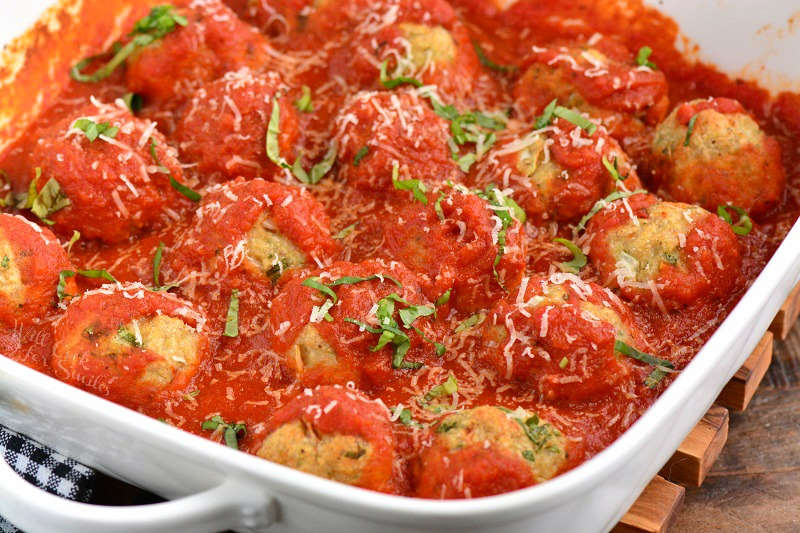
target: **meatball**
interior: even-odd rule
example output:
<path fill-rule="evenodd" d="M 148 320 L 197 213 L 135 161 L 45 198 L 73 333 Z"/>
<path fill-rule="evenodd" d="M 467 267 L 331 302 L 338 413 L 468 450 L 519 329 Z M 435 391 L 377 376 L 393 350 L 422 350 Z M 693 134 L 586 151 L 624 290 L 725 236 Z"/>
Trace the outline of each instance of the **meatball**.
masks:
<path fill-rule="evenodd" d="M 586 43 L 557 43 L 545 48 L 534 46 L 531 56 L 525 61 L 523 73 L 513 88 L 515 108 L 522 117 L 533 118 L 551 101 L 556 97 L 561 105 L 578 109 L 600 119 L 614 137 L 621 140 L 628 136 L 643 132 L 643 126 L 657 124 L 664 116 L 669 108 L 666 79 L 663 73 L 644 66 L 637 65 L 632 54 L 621 44 L 609 38 L 599 38 Z"/>
<path fill-rule="evenodd" d="M 625 298 L 650 305 L 665 311 L 682 307 L 698 301 L 717 298 L 727 295 L 737 282 L 741 264 L 739 246 L 735 235 L 728 224 L 718 217 L 697 206 L 661 201 L 649 194 L 639 194 L 610 203 L 589 221 L 584 242 L 590 247 L 589 258 L 599 271 L 605 285 L 618 288 Z"/>
<path fill-rule="evenodd" d="M 208 338 L 204 330 L 205 318 L 187 302 L 167 293 L 150 291 L 139 283 L 120 285 L 108 285 L 85 293 L 71 302 L 65 313 L 54 325 L 54 347 L 50 365 L 59 379 L 127 406 L 137 407 L 152 400 L 159 392 L 183 389 L 188 385 L 208 351 Z"/>
<path fill-rule="evenodd" d="M 330 62 L 332 72 L 344 73 L 344 78 L 348 85 L 363 89 L 380 88 L 378 66 L 385 62 L 385 75 L 389 78 L 405 77 L 417 79 L 425 85 L 435 85 L 438 91 L 447 101 L 463 99 L 470 91 L 480 70 L 480 65 L 465 27 L 455 17 L 436 22 L 429 18 L 415 18 L 382 27 L 376 31 L 372 26 L 358 27 L 345 46 L 334 50 Z"/>
<path fill-rule="evenodd" d="M 427 297 L 432 301 L 451 289 L 449 304 L 462 312 L 472 312 L 487 307 L 510 291 L 515 290 L 524 274 L 526 261 L 526 243 L 523 230 L 524 214 L 506 195 L 506 191 L 491 187 L 477 194 L 460 187 L 428 195 L 426 203 L 408 201 L 393 209 L 397 223 L 385 225 L 385 238 L 382 253 L 401 262 L 421 275 Z"/>
<path fill-rule="evenodd" d="M 183 174 L 174 149 L 170 147 L 152 122 L 135 117 L 122 105 L 109 105 L 94 101 L 69 118 L 58 122 L 42 133 L 30 156 L 31 165 L 41 170 L 36 185 L 40 192 L 54 179 L 66 201 L 54 202 L 48 216 L 54 222 L 53 229 L 62 236 L 68 237 L 77 229 L 83 238 L 101 240 L 108 243 L 121 242 L 144 231 L 166 225 L 179 208 L 189 206 L 186 198 L 171 186 L 170 176 L 183 183 Z M 118 131 L 108 130 L 91 140 L 84 131 L 76 126 L 82 118 L 98 125 L 107 124 Z"/>
<path fill-rule="evenodd" d="M 338 243 L 331 238 L 328 218 L 322 207 L 307 190 L 258 179 L 247 181 L 242 177 L 231 182 L 210 188 L 196 213 L 194 222 L 178 239 L 169 266 L 175 279 L 181 279 L 191 272 L 211 272 L 211 279 L 201 280 L 215 285 L 239 271 L 249 278 L 266 279 L 271 283 L 278 280 L 285 270 L 328 262 L 338 251 Z"/>
<path fill-rule="evenodd" d="M 449 415 L 440 421 L 431 435 L 431 444 L 423 449 L 420 455 L 417 471 L 416 496 L 436 499 L 482 497 L 507 492 L 543 482 L 555 476 L 564 466 L 567 459 L 566 440 L 560 431 L 533 413 L 520 409 L 513 411 L 495 406 L 482 406 Z"/>
<path fill-rule="evenodd" d="M 575 223 L 599 200 L 616 190 L 626 191 L 641 188 L 641 184 L 632 163 L 616 141 L 600 126 L 591 137 L 577 126 L 559 117 L 548 127 L 530 132 L 528 127 L 519 126 L 501 133 L 496 144 L 476 166 L 475 182 L 480 186 L 499 181 L 502 187 L 511 189 L 513 198 L 525 211 L 531 221 L 540 225 L 553 220 L 558 222 Z"/>
<path fill-rule="evenodd" d="M 323 270 L 297 272 L 283 286 L 271 304 L 268 330 L 273 351 L 283 356 L 286 367 L 303 385 L 342 384 L 352 380 L 357 386 L 386 387 L 393 377 L 405 379 L 408 370 L 413 370 L 426 363 L 438 361 L 434 339 L 439 337 L 430 319 L 435 307 L 424 298 L 416 276 L 400 264 L 373 260 L 360 263 L 338 262 Z"/>
<path fill-rule="evenodd" d="M 286 35 L 296 31 L 304 19 L 303 13 L 319 2 L 315 0 L 225 0 L 226 5 L 236 12 L 239 17 L 258 28 L 263 33 L 274 39 L 285 39 Z"/>
<path fill-rule="evenodd" d="M 55 306 L 58 300 L 56 293 L 60 271 L 72 269 L 66 253 L 52 232 L 35 224 L 20 216 L 0 213 L 0 322 L 10 326 L 20 323 L 30 323 L 46 316 Z M 65 287 L 65 292 L 74 291 L 74 282 L 69 279 L 70 287 Z"/>
<path fill-rule="evenodd" d="M 363 190 L 382 191 L 393 191 L 393 168 L 397 166 L 399 179 L 418 179 L 428 183 L 459 179 L 461 172 L 452 157 L 447 142 L 450 137 L 448 123 L 433 112 L 426 102 L 413 90 L 400 90 L 392 92 L 362 92 L 355 95 L 347 102 L 336 119 L 337 141 L 339 148 L 339 176 L 349 184 Z"/>
<path fill-rule="evenodd" d="M 416 0 L 314 0 L 313 6 L 309 11 L 306 30 L 323 40 L 340 39 L 348 39 L 354 34 L 375 33 L 392 24 L 410 22 L 423 23 L 450 27 L 458 18 L 447 0 L 429 0 L 423 3 Z"/>
<path fill-rule="evenodd" d="M 298 125 L 296 111 L 289 98 L 278 98 L 278 93 L 284 93 L 288 90 L 276 73 L 256 74 L 248 68 L 241 68 L 203 86 L 194 93 L 177 125 L 175 136 L 183 158 L 188 162 L 196 162 L 198 171 L 211 181 L 220 181 L 241 176 L 252 178 L 258 176 L 269 178 L 283 171 L 280 167 L 268 159 L 265 146 L 265 140 L 274 102 L 278 102 L 280 118 L 278 140 L 279 153 L 289 160 L 298 135 Z"/>
<path fill-rule="evenodd" d="M 723 98 L 712 98 L 705 100 L 694 100 L 677 106 L 656 130 L 651 145 L 654 175 L 660 186 L 669 198 L 678 201 L 698 204 L 712 212 L 720 205 L 734 204 L 753 215 L 762 215 L 780 202 L 785 184 L 785 176 L 781 161 L 781 152 L 778 142 L 765 134 L 737 101 Z"/>
<path fill-rule="evenodd" d="M 162 38 L 134 52 L 127 60 L 126 81 L 128 89 L 143 96 L 149 104 L 174 109 L 187 98 L 200 84 L 217 78 L 230 71 L 245 67 L 260 69 L 270 65 L 269 45 L 265 37 L 254 28 L 240 20 L 233 11 L 218 0 L 195 0 L 186 8 L 177 11 L 188 20 L 186 26 L 178 26 Z"/>
<path fill-rule="evenodd" d="M 392 490 L 392 472 L 394 457 L 394 439 L 386 408 L 381 402 L 371 401 L 355 391 L 339 386 L 328 386 L 308 389 L 276 411 L 269 422 L 269 433 L 257 451 L 259 457 L 318 476 L 367 489 L 388 492 Z"/>
<path fill-rule="evenodd" d="M 611 292 L 596 284 L 583 282 L 573 274 L 557 273 L 548 278 L 527 278 L 514 298 L 501 301 L 492 309 L 482 324 L 483 360 L 505 380 L 513 380 L 535 390 L 542 399 L 548 401 L 590 401 L 599 399 L 618 391 L 633 392 L 637 375 L 642 373 L 639 383 L 643 382 L 650 368 L 620 356 L 614 351 L 617 339 L 642 351 L 648 351 L 648 344 L 629 311 Z"/>

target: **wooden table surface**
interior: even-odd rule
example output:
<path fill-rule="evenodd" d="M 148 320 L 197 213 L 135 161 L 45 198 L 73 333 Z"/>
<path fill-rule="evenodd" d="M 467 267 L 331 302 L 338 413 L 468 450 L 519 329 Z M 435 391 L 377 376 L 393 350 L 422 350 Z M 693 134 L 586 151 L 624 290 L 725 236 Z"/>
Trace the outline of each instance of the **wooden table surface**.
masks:
<path fill-rule="evenodd" d="M 732 531 L 737 533 L 760 532 L 800 532 L 800 323 L 797 323 L 785 342 L 776 341 L 771 367 L 747 410 L 742 413 L 731 413 L 728 441 L 701 488 L 687 489 L 684 506 L 680 511 L 671 533 L 692 533 L 712 531 Z"/>

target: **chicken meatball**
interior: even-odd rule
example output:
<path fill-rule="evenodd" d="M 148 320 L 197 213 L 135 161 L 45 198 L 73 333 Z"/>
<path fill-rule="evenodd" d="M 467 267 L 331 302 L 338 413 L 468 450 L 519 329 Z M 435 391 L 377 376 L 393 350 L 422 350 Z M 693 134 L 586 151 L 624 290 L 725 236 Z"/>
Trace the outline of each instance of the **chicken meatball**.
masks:
<path fill-rule="evenodd" d="M 462 174 L 451 155 L 447 142 L 450 136 L 448 123 L 433 112 L 429 105 L 413 90 L 401 90 L 392 92 L 362 92 L 353 96 L 345 105 L 336 119 L 337 141 L 339 148 L 339 175 L 347 184 L 363 190 L 382 191 L 393 191 L 393 169 L 397 168 L 397 179 L 417 179 L 430 183 L 458 180 Z"/>
<path fill-rule="evenodd" d="M 170 178 L 182 183 L 184 178 L 175 150 L 169 146 L 152 122 L 135 117 L 123 106 L 109 105 L 94 101 L 67 119 L 59 121 L 42 133 L 30 156 L 32 166 L 36 166 L 36 186 L 47 217 L 53 221 L 53 229 L 66 239 L 77 229 L 85 239 L 97 239 L 109 243 L 121 242 L 144 231 L 165 225 L 176 211 L 189 205 L 188 200 L 172 186 Z"/>
<path fill-rule="evenodd" d="M 722 297 L 730 292 L 737 282 L 741 264 L 739 246 L 735 235 L 730 226 L 719 217 L 693 205 L 662 201 L 649 194 L 637 194 L 608 204 L 589 221 L 584 242 L 590 247 L 589 257 L 600 273 L 605 285 L 619 289 L 622 296 L 633 301 L 643 302 L 665 311 L 672 310 L 700 301 Z"/>
<path fill-rule="evenodd" d="M 549 126 L 535 131 L 519 126 L 501 133 L 498 142 L 477 165 L 475 180 L 480 187 L 499 180 L 503 188 L 510 188 L 512 197 L 524 210 L 531 221 L 540 225 L 550 221 L 575 223 L 598 201 L 614 191 L 627 191 L 641 188 L 641 184 L 632 163 L 616 141 L 601 126 L 590 136 L 584 130 L 568 121 L 558 118 Z"/>
<path fill-rule="evenodd" d="M 382 403 L 369 400 L 353 390 L 338 386 L 328 386 L 306 390 L 274 413 L 269 422 L 268 434 L 256 453 L 259 457 L 318 476 L 367 489 L 388 492 L 392 490 L 392 470 L 394 458 L 394 439 L 386 408 Z"/>
<path fill-rule="evenodd" d="M 552 99 L 558 99 L 559 104 L 580 110 L 600 119 L 613 136 L 621 141 L 626 137 L 642 131 L 644 125 L 656 125 L 664 116 L 669 108 L 666 80 L 662 72 L 637 64 L 632 54 L 621 44 L 609 38 L 599 38 L 586 43 L 567 42 L 554 44 L 544 48 L 534 46 L 532 54 L 525 63 L 523 73 L 513 88 L 516 108 L 521 117 L 534 118 Z"/>
<path fill-rule="evenodd" d="M 385 62 L 383 75 L 390 79 L 401 77 L 416 79 L 424 85 L 434 85 L 447 101 L 463 99 L 471 89 L 480 70 L 480 65 L 466 29 L 450 11 L 445 19 L 435 20 L 428 16 L 408 18 L 380 28 L 376 31 L 372 26 L 357 26 L 346 45 L 332 52 L 330 67 L 336 73 L 343 72 L 348 85 L 363 89 L 380 88 L 378 66 Z"/>
<path fill-rule="evenodd" d="M 277 137 L 279 153 L 287 159 L 294 161 L 292 153 L 298 134 L 296 111 L 289 98 L 280 98 L 280 93 L 285 94 L 288 89 L 275 73 L 257 74 L 246 68 L 226 73 L 223 77 L 204 85 L 194 93 L 187 105 L 177 126 L 174 137 L 185 161 L 197 163 L 197 171 L 210 181 L 222 181 L 240 176 L 270 178 L 281 172 L 281 168 L 267 157 L 265 141 L 274 103 L 278 103 L 279 131 Z"/>
<path fill-rule="evenodd" d="M 322 207 L 307 190 L 256 179 L 248 181 L 240 178 L 226 184 L 215 186 L 209 189 L 195 216 L 195 222 L 179 239 L 168 265 L 175 279 L 181 279 L 191 272 L 210 272 L 210 278 L 202 281 L 214 284 L 238 271 L 248 277 L 277 281 L 286 270 L 328 262 L 338 251 L 338 244 L 330 237 L 329 220 Z"/>
<path fill-rule="evenodd" d="M 754 215 L 763 214 L 780 203 L 785 185 L 785 176 L 781 161 L 781 151 L 777 141 L 764 133 L 737 100 L 722 98 L 711 98 L 706 100 L 695 100 L 678 105 L 655 131 L 651 146 L 655 179 L 669 198 L 678 201 L 698 204 L 712 212 L 720 205 L 735 205 Z"/>
<path fill-rule="evenodd" d="M 285 39 L 287 35 L 297 30 L 304 20 L 306 16 L 301 14 L 316 4 L 318 0 L 225 0 L 225 4 L 235 11 L 240 18 L 258 28 L 261 32 L 274 39 L 278 40 Z"/>
<path fill-rule="evenodd" d="M 507 196 L 507 192 L 491 186 L 482 191 L 471 192 L 462 187 L 429 194 L 425 203 L 409 200 L 393 210 L 398 223 L 385 225 L 383 253 L 421 274 L 427 297 L 433 301 L 450 289 L 449 304 L 463 312 L 472 312 L 487 307 L 517 287 L 525 271 L 526 257 L 526 243 L 522 226 L 525 216 L 519 207 Z"/>
<path fill-rule="evenodd" d="M 511 491 L 546 481 L 561 471 L 567 460 L 566 439 L 560 431 L 534 413 L 519 409 L 513 411 L 495 406 L 482 406 L 452 414 L 442 419 L 432 432 L 430 445 L 423 448 L 418 462 L 416 496 L 436 499 L 482 497 Z"/>
<path fill-rule="evenodd" d="M 373 260 L 355 264 L 340 262 L 322 270 L 296 272 L 271 303 L 269 329 L 273 351 L 283 356 L 286 367 L 303 385 L 340 384 L 352 381 L 359 386 L 386 387 L 394 377 L 402 380 L 408 371 L 438 360 L 441 349 L 435 341 L 439 336 L 430 320 L 435 308 L 424 297 L 416 276 L 401 264 Z"/>
<path fill-rule="evenodd" d="M 154 399 L 157 394 L 164 391 L 181 390 L 188 385 L 208 351 L 208 337 L 204 330 L 205 318 L 187 302 L 164 292 L 152 292 L 139 283 L 120 285 L 107 285 L 84 294 L 71 302 L 63 316 L 54 325 L 54 346 L 51 364 L 54 373 L 59 379 L 124 405 L 137 407 Z"/>
<path fill-rule="evenodd" d="M 573 274 L 559 273 L 547 278 L 527 278 L 514 298 L 501 301 L 489 312 L 482 324 L 483 361 L 504 379 L 514 381 L 536 391 L 541 399 L 549 402 L 597 400 L 618 391 L 633 392 L 637 380 L 642 384 L 650 370 L 646 365 L 635 366 L 633 360 L 618 356 L 615 345 L 618 340 L 645 352 L 649 347 L 645 337 L 636 325 L 630 312 L 611 292 L 596 284 L 583 282 Z"/>
<path fill-rule="evenodd" d="M 203 83 L 217 78 L 230 71 L 245 67 L 259 69 L 270 66 L 269 45 L 265 37 L 254 28 L 240 20 L 233 11 L 218 0 L 194 0 L 189 6 L 178 11 L 187 21 L 186 26 L 178 25 L 163 37 L 136 51 L 127 60 L 126 81 L 128 89 L 143 96 L 147 103 L 166 108 L 176 108 Z"/>
<path fill-rule="evenodd" d="M 53 310 L 58 300 L 56 293 L 60 271 L 72 269 L 66 253 L 52 232 L 19 216 L 0 213 L 0 321 L 8 326 L 16 324 L 33 322 L 44 317 Z M 74 291 L 74 282 L 69 279 L 70 287 L 65 287 L 65 291 Z"/>

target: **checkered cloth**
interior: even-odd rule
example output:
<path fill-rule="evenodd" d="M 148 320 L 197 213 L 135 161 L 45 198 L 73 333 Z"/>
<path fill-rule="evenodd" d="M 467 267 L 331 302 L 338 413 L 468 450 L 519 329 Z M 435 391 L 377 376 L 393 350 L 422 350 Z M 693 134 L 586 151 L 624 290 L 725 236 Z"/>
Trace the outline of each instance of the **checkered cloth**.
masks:
<path fill-rule="evenodd" d="M 95 471 L 42 445 L 0 425 L 0 452 L 7 463 L 28 482 L 53 494 L 75 501 L 88 502 L 91 497 L 95 479 Z M 0 516 L 0 533 L 19 533 L 18 529 Z"/>

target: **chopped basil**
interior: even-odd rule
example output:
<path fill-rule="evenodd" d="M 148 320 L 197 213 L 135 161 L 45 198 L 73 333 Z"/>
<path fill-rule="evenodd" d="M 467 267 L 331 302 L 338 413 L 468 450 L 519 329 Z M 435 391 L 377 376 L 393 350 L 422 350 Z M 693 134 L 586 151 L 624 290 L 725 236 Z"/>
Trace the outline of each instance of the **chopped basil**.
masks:
<path fill-rule="evenodd" d="M 522 453 L 523 458 L 524 458 L 529 461 L 534 462 L 536 461 L 536 457 L 534 453 L 532 451 L 528 450 L 523 450 Z"/>
<path fill-rule="evenodd" d="M 312 167 L 310 173 L 307 173 L 302 166 L 302 153 L 296 160 L 291 168 L 294 175 L 301 182 L 307 184 L 316 184 L 330 171 L 337 157 L 337 149 L 336 145 L 332 144 L 321 162 Z"/>
<path fill-rule="evenodd" d="M 488 57 L 478 42 L 473 40 L 473 46 L 475 50 L 477 56 L 481 64 L 489 69 L 494 70 L 500 72 L 510 72 L 516 70 L 517 67 L 512 65 L 501 65 L 496 63 L 490 59 Z"/>
<path fill-rule="evenodd" d="M 68 242 L 66 247 L 67 253 L 68 255 L 71 251 L 71 249 L 76 242 L 80 239 L 81 235 L 79 231 L 75 230 L 73 230 L 73 234 Z"/>
<path fill-rule="evenodd" d="M 449 302 L 451 293 L 451 289 L 447 289 L 443 294 L 439 296 L 435 302 L 435 306 L 438 307 L 443 305 Z"/>
<path fill-rule="evenodd" d="M 381 84 L 388 89 L 393 89 L 401 85 L 408 84 L 418 88 L 423 86 L 421 81 L 411 77 L 400 76 L 390 77 L 387 73 L 388 63 L 388 59 L 383 61 L 380 65 L 379 79 Z"/>
<path fill-rule="evenodd" d="M 614 156 L 613 163 L 609 162 L 605 155 L 603 155 L 601 160 L 603 165 L 615 181 L 623 181 L 627 179 L 628 175 L 622 176 L 620 175 L 618 167 L 618 157 Z"/>
<path fill-rule="evenodd" d="M 737 206 L 731 205 L 719 205 L 717 209 L 717 215 L 730 225 L 733 232 L 737 235 L 743 236 L 749 234 L 752 230 L 753 226 L 752 221 L 745 210 Z M 738 221 L 734 224 L 728 209 L 731 209 L 739 215 Z"/>
<path fill-rule="evenodd" d="M 412 416 L 411 410 L 407 408 L 401 409 L 397 418 L 398 422 L 406 426 L 415 427 L 422 427 L 422 425 L 414 420 Z M 399 405 L 393 408 L 393 414 L 396 415 L 400 407 Z"/>
<path fill-rule="evenodd" d="M 559 367 L 562 369 L 565 369 L 568 365 L 569 361 L 567 357 L 566 356 L 562 358 L 559 363 Z"/>
<path fill-rule="evenodd" d="M 312 97 L 310 88 L 306 85 L 302 85 L 302 95 L 299 99 L 294 102 L 295 107 L 300 111 L 305 113 L 314 112 L 314 107 L 312 101 Z"/>
<path fill-rule="evenodd" d="M 310 277 L 301 282 L 302 285 L 316 290 L 331 298 L 335 304 L 338 300 L 338 297 L 334 291 L 329 287 L 323 283 L 319 277 Z"/>
<path fill-rule="evenodd" d="M 270 160 L 277 165 L 283 168 L 291 168 L 287 162 L 280 155 L 278 140 L 280 132 L 280 107 L 278 102 L 278 98 L 273 98 L 272 109 L 267 129 L 265 145 L 267 155 Z"/>
<path fill-rule="evenodd" d="M 657 67 L 653 62 L 649 61 L 649 57 L 650 57 L 652 53 L 652 49 L 648 46 L 644 46 L 639 49 L 636 57 L 636 61 L 637 65 L 644 66 L 655 70 Z"/>
<path fill-rule="evenodd" d="M 445 216 L 442 209 L 441 204 L 442 201 L 447 195 L 443 192 L 441 190 L 434 204 L 434 210 L 438 217 L 440 221 L 445 221 Z"/>
<path fill-rule="evenodd" d="M 163 166 L 160 162 L 156 152 L 157 141 L 151 136 L 150 151 L 151 156 L 160 172 L 165 173 L 169 176 L 171 187 L 193 202 L 199 202 L 201 198 L 201 195 L 187 186 L 176 180 L 167 167 Z"/>
<path fill-rule="evenodd" d="M 238 442 L 239 434 L 241 433 L 242 437 L 246 436 L 246 425 L 242 423 L 231 424 L 227 422 L 219 415 L 215 415 L 201 424 L 201 429 L 207 431 L 217 431 L 218 429 L 222 429 L 223 437 L 225 444 L 229 447 L 238 450 Z"/>
<path fill-rule="evenodd" d="M 410 327 L 413 322 L 418 318 L 433 315 L 435 312 L 435 307 L 431 306 L 419 305 L 421 306 L 412 306 L 399 310 L 398 314 L 405 328 Z"/>
<path fill-rule="evenodd" d="M 472 315 L 466 319 L 457 326 L 454 331 L 455 333 L 459 333 L 466 330 L 476 326 L 482 323 L 485 319 L 486 315 L 480 312 Z"/>
<path fill-rule="evenodd" d="M 377 280 L 383 282 L 387 279 L 402 289 L 402 284 L 393 277 L 385 274 L 374 274 L 366 277 L 350 276 L 344 276 L 335 280 L 328 285 L 332 287 L 343 285 L 349 285 L 368 281 Z"/>
<path fill-rule="evenodd" d="M 665 375 L 674 371 L 674 365 L 669 361 L 655 357 L 649 354 L 642 352 L 622 341 L 617 339 L 614 345 L 615 351 L 624 355 L 645 363 L 655 368 L 647 377 L 645 381 L 645 385 L 650 388 L 655 388 Z"/>
<path fill-rule="evenodd" d="M 237 337 L 239 333 L 238 312 L 239 314 L 239 293 L 238 289 L 233 289 L 230 298 L 223 335 L 227 337 Z"/>
<path fill-rule="evenodd" d="M 456 153 L 452 154 L 454 159 L 458 165 L 462 172 L 467 173 L 470 171 L 472 165 L 477 161 L 477 157 L 475 153 L 470 152 L 460 156 Z"/>
<path fill-rule="evenodd" d="M 176 29 L 176 26 L 186 26 L 188 22 L 186 18 L 174 11 L 174 7 L 170 5 L 160 5 L 152 8 L 149 14 L 136 22 L 133 29 L 129 34 L 132 40 L 115 50 L 111 59 L 92 74 L 88 75 L 81 73 L 92 61 L 102 56 L 91 56 L 80 61 L 70 69 L 70 76 L 78 82 L 97 82 L 106 78 L 133 53 L 138 49 L 146 46 L 163 37 Z"/>
<path fill-rule="evenodd" d="M 542 114 L 537 118 L 535 122 L 534 129 L 537 130 L 547 127 L 552 121 L 555 109 L 557 105 L 557 99 L 553 99 L 544 109 Z"/>
<path fill-rule="evenodd" d="M 552 113 L 556 116 L 562 118 L 583 129 L 590 136 L 594 134 L 597 128 L 596 124 L 586 118 L 575 110 L 560 106 L 556 106 Z"/>
<path fill-rule="evenodd" d="M 5 254 L 0 262 L 0 267 L 4 268 L 4 269 L 8 268 L 10 263 L 10 257 L 6 255 Z"/>
<path fill-rule="evenodd" d="M 341 240 L 345 238 L 355 229 L 359 222 L 354 223 L 349 225 L 344 228 L 332 237 L 339 240 Z"/>
<path fill-rule="evenodd" d="M 683 146 L 689 146 L 690 142 L 691 135 L 692 135 L 695 124 L 697 117 L 696 113 L 690 118 L 688 122 L 687 129 L 684 141 Z"/>
<path fill-rule="evenodd" d="M 143 346 L 142 342 L 131 332 L 124 327 L 125 326 L 120 326 L 117 332 L 117 336 L 121 341 L 131 345 L 132 346 L 138 348 L 142 348 Z"/>
<path fill-rule="evenodd" d="M 361 159 L 367 155 L 369 151 L 369 147 L 365 145 L 360 148 L 355 155 L 353 159 L 353 165 L 357 167 L 360 163 Z"/>
<path fill-rule="evenodd" d="M 129 92 L 122 96 L 123 101 L 130 111 L 134 114 L 141 110 L 143 105 L 143 101 L 142 96 L 137 93 Z"/>
<path fill-rule="evenodd" d="M 105 270 L 62 270 L 59 274 L 59 280 L 57 286 L 57 295 L 60 300 L 73 295 L 70 295 L 65 292 L 66 284 L 66 279 L 78 275 L 89 278 L 96 279 L 101 279 L 101 278 L 113 283 L 118 283 L 116 279 L 109 273 Z"/>
<path fill-rule="evenodd" d="M 393 185 L 396 190 L 407 191 L 411 191 L 415 200 L 420 202 L 423 204 L 427 204 L 428 200 L 424 193 L 428 190 L 427 189 L 422 181 L 418 179 L 397 180 L 393 180 Z"/>
<path fill-rule="evenodd" d="M 157 290 L 161 287 L 160 282 L 160 269 L 162 258 L 164 246 L 164 242 L 159 242 L 158 246 L 154 255 L 153 262 L 153 273 L 154 289 Z"/>
<path fill-rule="evenodd" d="M 449 396 L 458 391 L 458 382 L 453 374 L 449 374 L 447 380 L 441 384 L 433 387 L 424 396 L 425 401 L 429 402 L 434 399 L 445 396 Z"/>
<path fill-rule="evenodd" d="M 104 135 L 110 138 L 115 138 L 115 137 L 119 131 L 119 127 L 113 126 L 107 122 L 97 123 L 87 118 L 78 118 L 71 127 L 83 131 L 86 137 L 91 142 L 97 139 L 100 135 Z"/>
<path fill-rule="evenodd" d="M 61 188 L 59 183 L 53 178 L 50 178 L 40 190 L 31 198 L 30 191 L 28 197 L 28 202 L 30 202 L 30 210 L 40 219 L 46 224 L 51 225 L 54 223 L 48 217 L 54 213 L 72 204 L 69 199 Z M 35 184 L 33 189 L 35 192 Z"/>
<path fill-rule="evenodd" d="M 505 252 L 505 247 L 508 228 L 512 225 L 514 220 L 519 221 L 523 225 L 526 220 L 526 215 L 524 211 L 513 199 L 507 196 L 494 184 L 490 184 L 482 191 L 475 194 L 484 199 L 489 203 L 489 207 L 501 221 L 501 227 L 497 235 L 497 244 L 498 250 L 493 263 L 493 274 L 499 285 L 504 288 L 496 268 L 499 264 Z"/>
<path fill-rule="evenodd" d="M 585 229 L 586 225 L 591 218 L 603 208 L 612 202 L 621 199 L 627 198 L 636 194 L 647 194 L 647 191 L 643 189 L 637 189 L 633 191 L 614 191 L 604 198 L 596 202 L 592 208 L 579 222 L 574 231 L 575 235 L 576 234 Z"/>
<path fill-rule="evenodd" d="M 582 268 L 586 266 L 587 262 L 587 258 L 581 249 L 576 244 L 569 240 L 564 238 L 555 238 L 554 241 L 566 247 L 573 255 L 573 259 L 568 262 L 563 262 L 559 264 L 563 271 L 578 274 Z"/>

